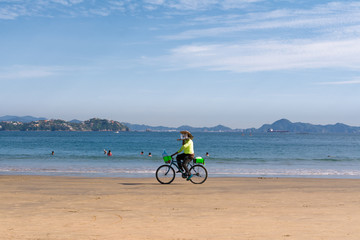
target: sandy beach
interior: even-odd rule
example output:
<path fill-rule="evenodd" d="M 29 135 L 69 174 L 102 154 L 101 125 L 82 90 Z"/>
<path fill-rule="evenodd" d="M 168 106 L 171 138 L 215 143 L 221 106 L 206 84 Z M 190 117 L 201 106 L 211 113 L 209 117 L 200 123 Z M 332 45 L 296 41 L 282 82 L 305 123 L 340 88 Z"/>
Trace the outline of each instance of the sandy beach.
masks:
<path fill-rule="evenodd" d="M 342 179 L 258 178 L 209 178 L 204 185 L 195 185 L 178 178 L 170 185 L 160 185 L 155 178 L 89 178 L 67 177 L 25 176 L 0 176 L 0 239 L 29 239 L 33 240 L 54 239 L 168 239 L 222 239 L 296 239 L 303 240 L 360 239 L 360 180 Z"/>

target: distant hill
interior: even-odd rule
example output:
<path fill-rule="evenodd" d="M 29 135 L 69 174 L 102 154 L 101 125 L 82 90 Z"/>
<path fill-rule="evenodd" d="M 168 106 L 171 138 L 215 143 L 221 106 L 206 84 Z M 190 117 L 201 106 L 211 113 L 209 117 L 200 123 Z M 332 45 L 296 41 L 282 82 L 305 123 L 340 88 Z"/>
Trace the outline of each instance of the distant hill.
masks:
<path fill-rule="evenodd" d="M 115 131 L 113 132 L 120 131 L 129 131 L 129 128 L 119 122 L 111 120 L 93 118 L 83 122 L 77 123 L 79 122 L 69 122 L 62 120 L 57 119 L 33 121 L 28 123 L 16 121 L 4 121 L 0 122 L 0 131 Z"/>
<path fill-rule="evenodd" d="M 152 127 L 154 126 L 125 123 L 124 124 L 129 127 L 130 131 L 176 131 L 187 130 L 191 132 L 246 132 L 259 133 L 270 132 L 271 129 L 273 133 L 274 132 L 281 132 L 304 133 L 360 133 L 360 127 L 354 127 L 339 123 L 332 125 L 315 125 L 308 123 L 302 123 L 298 122 L 294 123 L 286 119 L 282 119 L 270 124 L 265 124 L 261 127 L 257 129 L 256 128 L 240 129 L 232 129 L 228 127 L 220 125 L 213 127 L 193 127 L 184 125 L 179 127 L 166 127 L 160 126 Z"/>
<path fill-rule="evenodd" d="M 199 127 L 197 128 L 189 126 L 181 126 L 176 129 L 179 131 L 186 130 L 194 132 L 229 132 L 236 131 L 228 127 L 221 125 L 216 125 L 218 126 L 210 127 Z"/>
<path fill-rule="evenodd" d="M 125 122 L 122 122 L 122 124 L 127 125 L 125 126 L 129 127 L 130 131 L 165 131 L 176 131 L 176 128 L 160 126 L 152 126 L 141 124 L 133 124 Z"/>
<path fill-rule="evenodd" d="M 0 121 L 8 121 L 19 122 L 28 123 L 33 121 L 46 120 L 48 119 L 41 117 L 39 118 L 31 116 L 25 116 L 21 117 L 17 116 L 13 116 L 5 115 L 7 116 L 0 117 Z"/>
<path fill-rule="evenodd" d="M 141 124 L 121 123 L 116 121 L 94 118 L 86 121 L 82 121 L 74 119 L 68 122 L 63 120 L 46 120 L 46 118 L 38 118 L 30 116 L 19 117 L 15 116 L 4 116 L 0 118 L 0 132 L 5 130 L 10 131 L 62 131 L 142 131 L 169 132 L 185 130 L 192 132 L 245 132 L 249 133 L 280 132 L 305 133 L 360 133 L 360 127 L 354 127 L 340 123 L 329 125 L 316 125 L 308 123 L 295 122 L 294 123 L 286 119 L 281 119 L 271 124 L 264 124 L 261 128 L 233 129 L 222 125 L 218 125 L 213 127 L 194 127 L 185 125 L 178 127 L 153 126 Z"/>
<path fill-rule="evenodd" d="M 183 125 L 185 126 L 175 127 L 154 126 L 136 124 L 126 123 L 122 123 L 125 125 L 129 127 L 130 131 L 152 131 L 167 132 L 178 131 L 187 130 L 191 132 L 229 132 L 238 131 L 222 125 L 218 125 L 214 127 L 194 127 Z"/>
<path fill-rule="evenodd" d="M 303 123 L 299 122 L 293 123 L 290 121 L 286 119 L 282 119 L 270 124 L 264 124 L 263 126 L 256 130 L 256 132 L 267 132 L 271 129 L 273 132 L 280 131 L 285 131 L 299 133 L 360 133 L 360 127 L 354 127 L 339 123 L 332 125 L 315 125 L 308 123 Z"/>
<path fill-rule="evenodd" d="M 72 123 L 82 123 L 82 121 L 76 119 L 74 119 L 68 122 Z"/>

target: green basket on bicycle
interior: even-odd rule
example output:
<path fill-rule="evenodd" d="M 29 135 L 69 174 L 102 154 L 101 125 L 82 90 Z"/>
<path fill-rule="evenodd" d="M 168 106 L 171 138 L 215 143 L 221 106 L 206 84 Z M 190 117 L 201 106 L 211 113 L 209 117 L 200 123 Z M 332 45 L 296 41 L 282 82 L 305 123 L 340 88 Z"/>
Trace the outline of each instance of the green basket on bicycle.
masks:
<path fill-rule="evenodd" d="M 170 163 L 172 159 L 172 157 L 170 156 L 163 156 L 164 163 Z"/>
<path fill-rule="evenodd" d="M 195 159 L 194 157 L 193 163 L 196 164 L 201 164 L 205 165 L 205 159 L 204 159 L 201 157 L 196 157 Z"/>

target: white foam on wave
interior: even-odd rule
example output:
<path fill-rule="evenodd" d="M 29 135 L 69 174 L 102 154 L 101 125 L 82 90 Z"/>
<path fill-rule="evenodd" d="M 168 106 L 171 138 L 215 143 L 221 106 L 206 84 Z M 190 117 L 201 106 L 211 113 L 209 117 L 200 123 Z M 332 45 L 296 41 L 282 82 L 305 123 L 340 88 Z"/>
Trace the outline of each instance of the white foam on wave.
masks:
<path fill-rule="evenodd" d="M 333 177 L 349 177 L 360 178 L 360 170 L 348 169 L 341 169 L 337 170 L 333 169 L 283 169 L 255 169 L 257 168 L 246 169 L 234 168 L 230 169 L 208 168 L 209 175 L 218 176 L 269 176 L 286 177 L 290 176 L 295 177 L 327 177 L 325 176 Z M 1 167 L 0 172 L 10 174 L 22 173 L 23 174 L 35 174 L 42 175 L 40 174 L 53 175 L 91 175 L 116 176 L 123 175 L 127 176 L 136 175 L 142 175 L 147 176 L 151 174 L 155 174 L 156 168 L 80 168 L 41 168 Z"/>
<path fill-rule="evenodd" d="M 103 174 L 118 174 L 116 173 L 125 174 L 142 174 L 155 173 L 155 169 L 48 169 L 26 168 L 0 168 L 0 172 L 6 172 L 10 173 L 12 172 L 17 173 L 15 172 L 32 173 L 74 173 L 85 174 L 89 173 L 90 175 L 91 173 L 98 174 L 96 173 Z"/>
<path fill-rule="evenodd" d="M 232 170 L 226 170 L 212 171 L 212 174 L 221 175 L 229 175 L 229 176 L 233 175 L 256 176 L 313 176 L 339 176 L 337 177 L 345 176 L 349 176 L 360 177 L 360 170 L 345 170 L 323 169 L 284 169 L 280 170 L 268 169 L 239 169 L 235 170 L 231 169 Z"/>

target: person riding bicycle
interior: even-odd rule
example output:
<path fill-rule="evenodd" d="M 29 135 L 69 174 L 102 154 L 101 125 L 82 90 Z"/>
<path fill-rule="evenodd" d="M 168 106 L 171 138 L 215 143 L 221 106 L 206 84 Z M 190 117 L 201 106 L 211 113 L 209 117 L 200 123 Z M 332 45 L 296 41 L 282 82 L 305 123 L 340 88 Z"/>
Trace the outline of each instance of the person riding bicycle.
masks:
<path fill-rule="evenodd" d="M 193 160 L 194 156 L 194 148 L 192 138 L 193 140 L 193 135 L 188 131 L 180 131 L 181 135 L 181 139 L 177 139 L 182 141 L 182 146 L 179 151 L 178 151 L 170 156 L 172 157 L 176 155 L 177 155 L 176 159 L 179 167 L 182 172 L 184 168 L 185 170 L 187 178 L 187 180 L 190 180 L 192 176 L 189 171 L 188 167 L 187 166 L 189 162 Z M 183 151 L 185 153 L 179 154 L 179 153 Z"/>

